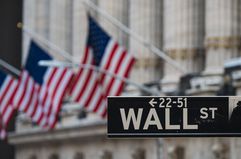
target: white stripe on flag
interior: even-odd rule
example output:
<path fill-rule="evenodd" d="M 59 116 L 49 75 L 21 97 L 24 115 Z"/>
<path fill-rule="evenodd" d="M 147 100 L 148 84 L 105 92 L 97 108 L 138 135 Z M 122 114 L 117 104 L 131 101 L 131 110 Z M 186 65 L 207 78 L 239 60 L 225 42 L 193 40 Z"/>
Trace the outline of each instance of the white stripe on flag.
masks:
<path fill-rule="evenodd" d="M 27 84 L 28 80 L 27 82 L 28 75 L 26 71 L 23 71 L 21 77 L 21 81 L 19 81 L 20 83 L 19 87 L 14 98 L 14 106 L 19 107 L 19 105 L 18 105 L 22 96 L 24 96 L 23 91 L 24 93 L 24 89 Z"/>
<path fill-rule="evenodd" d="M 20 104 L 19 110 L 23 111 L 27 106 L 28 108 L 28 105 L 27 105 L 29 101 L 30 100 L 31 100 L 30 98 L 32 94 L 32 93 L 36 93 L 38 92 L 33 92 L 34 88 L 34 82 L 32 78 L 30 77 L 28 81 L 27 80 L 27 84 L 28 82 L 26 92 L 22 101 Z"/>
<path fill-rule="evenodd" d="M 112 57 L 109 57 L 109 60 L 111 61 L 110 65 L 108 69 L 109 72 L 114 73 L 115 70 L 117 66 L 118 61 L 119 61 L 123 51 L 125 51 L 120 47 L 119 47 L 116 52 L 115 52 L 113 57 L 112 58 L 111 60 L 110 58 Z M 103 88 L 105 91 L 110 83 L 110 81 L 112 78 L 113 77 L 105 74 L 103 82 Z"/>
<path fill-rule="evenodd" d="M 35 109 L 36 103 L 37 101 L 38 103 L 38 94 L 36 93 L 37 91 L 35 87 L 34 89 L 34 93 L 32 98 L 31 101 L 30 105 L 26 113 L 30 118 L 32 114 Z"/>
<path fill-rule="evenodd" d="M 40 118 L 43 113 L 42 107 L 39 105 L 38 104 L 36 111 L 36 112 L 32 118 L 34 122 L 37 122 Z"/>
<path fill-rule="evenodd" d="M 59 84 L 58 90 L 54 97 L 54 105 L 59 105 L 62 99 L 62 97 L 66 87 L 68 84 L 71 78 L 72 74 L 73 73 L 69 70 L 70 71 L 65 72 L 63 78 L 59 80 L 61 80 L 60 86 Z M 55 106 L 54 108 L 54 112 L 57 112 L 57 108 Z"/>
<path fill-rule="evenodd" d="M 10 77 L 6 79 L 7 83 L 10 84 L 11 84 L 9 88 L 8 89 L 9 90 L 4 90 L 8 92 L 6 93 L 4 98 L 2 100 L 0 104 L 0 114 L 2 111 L 2 114 L 5 109 L 9 104 L 11 98 L 15 89 L 15 85 L 13 80 L 13 82 L 10 81 L 12 81 Z M 6 89 L 8 88 L 4 88 Z"/>
<path fill-rule="evenodd" d="M 122 60 L 124 60 L 121 65 L 118 71 L 118 75 L 122 77 L 124 77 L 124 75 L 127 70 L 129 65 L 132 60 L 132 57 L 129 55 L 125 55 L 124 59 Z M 119 88 L 123 81 L 116 79 L 115 78 L 113 85 L 111 86 L 110 93 L 107 95 L 116 95 L 117 92 Z"/>
<path fill-rule="evenodd" d="M 2 114 L 2 119 L 3 117 L 2 121 L 3 119 L 3 123 L 6 127 L 8 125 L 6 125 L 10 118 L 13 111 L 14 111 L 11 105 L 9 105 L 6 110 L 4 114 Z"/>
<path fill-rule="evenodd" d="M 54 95 L 54 91 L 57 86 L 59 80 L 64 70 L 65 69 L 61 68 L 59 70 L 58 68 L 54 75 L 53 80 L 52 78 L 49 86 L 47 99 L 45 103 L 43 104 L 44 108 L 44 110 L 46 113 L 47 114 L 51 113 L 53 105 Z M 52 73 L 54 73 L 53 71 Z M 50 74 L 49 76 L 51 76 Z"/>
<path fill-rule="evenodd" d="M 3 94 L 7 88 L 10 78 L 8 75 L 5 80 L 4 81 L 4 82 L 1 87 L 0 93 L 0 97 L 4 96 L 3 95 Z"/>
<path fill-rule="evenodd" d="M 98 106 L 99 97 L 100 99 L 102 96 L 102 91 L 100 86 L 97 86 L 95 92 L 94 90 L 94 95 L 93 95 L 91 100 L 88 106 L 88 110 L 90 111 L 94 111 L 95 107 Z"/>
<path fill-rule="evenodd" d="M 51 81 L 50 85 L 49 86 L 49 91 L 48 89 L 49 95 L 51 95 L 52 96 L 56 87 L 61 76 L 64 70 L 64 68 L 61 68 L 57 69 L 57 70 L 52 80 Z"/>
<path fill-rule="evenodd" d="M 90 70 L 88 69 L 83 69 L 81 74 L 79 78 L 77 79 L 75 79 L 77 83 L 74 89 L 72 94 L 70 95 L 72 95 L 72 99 L 75 101 L 76 101 L 78 97 L 80 92 L 81 92 L 84 85 L 84 83 L 87 77 L 87 75 Z M 92 53 L 87 53 L 87 60 L 86 64 L 91 64 L 93 60 L 93 56 Z"/>
<path fill-rule="evenodd" d="M 116 44 L 116 43 L 112 38 L 108 43 L 106 48 L 104 52 L 104 56 L 103 56 L 101 61 L 100 66 L 104 68 L 107 63 L 109 59 L 109 57 L 113 49 L 113 48 Z"/>
<path fill-rule="evenodd" d="M 11 85 L 5 97 L 1 103 L 0 106 L 1 104 L 1 112 L 3 112 L 5 108 L 9 106 L 10 103 L 11 105 L 10 101 L 12 97 L 17 85 L 16 81 L 13 81 L 11 84 Z"/>
<path fill-rule="evenodd" d="M 106 110 L 107 109 L 106 105 L 107 106 L 106 98 L 103 98 L 99 107 L 96 113 L 101 116 L 103 116 L 103 114 Z"/>
<path fill-rule="evenodd" d="M 50 67 L 52 68 L 48 68 L 44 76 L 44 83 L 47 83 L 49 81 L 52 74 L 54 70 L 54 68 Z"/>
<path fill-rule="evenodd" d="M 79 102 L 80 102 L 80 105 L 82 105 L 86 106 L 86 103 L 88 99 L 91 95 L 91 91 L 95 88 L 93 88 L 95 84 L 98 79 L 97 78 L 97 73 L 93 71 L 91 72 L 91 76 L 88 82 L 87 87 L 82 97 Z"/>

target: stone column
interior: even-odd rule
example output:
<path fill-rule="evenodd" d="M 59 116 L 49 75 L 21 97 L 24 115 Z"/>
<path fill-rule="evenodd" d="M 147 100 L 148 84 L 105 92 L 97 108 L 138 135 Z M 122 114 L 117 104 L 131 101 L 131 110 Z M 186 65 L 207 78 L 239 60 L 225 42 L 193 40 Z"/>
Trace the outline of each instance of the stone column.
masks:
<path fill-rule="evenodd" d="M 44 38 L 48 39 L 48 35 L 49 25 L 48 26 L 49 20 L 49 0 L 34 0 L 36 1 L 28 0 L 24 0 L 24 4 L 23 8 L 24 13 L 23 14 L 23 25 L 29 30 L 36 33 L 40 36 Z M 32 123 L 30 119 L 24 114 L 20 114 L 17 119 L 16 125 L 16 129 L 17 131 L 21 131 L 32 126 Z M 30 41 L 31 41 L 33 37 L 27 33 L 26 34 L 23 30 L 23 49 L 22 62 L 22 66 L 25 64 L 29 49 Z M 25 120 L 22 123 L 21 120 Z"/>
<path fill-rule="evenodd" d="M 230 156 L 229 149 L 230 149 L 228 146 L 230 142 L 229 143 L 229 138 L 221 138 L 223 139 L 215 138 L 205 138 L 201 137 L 203 138 L 184 138 L 186 139 L 178 138 L 179 139 L 175 138 L 176 139 L 170 138 L 164 139 L 164 140 L 166 144 L 165 146 L 166 150 L 165 152 L 168 157 L 166 158 L 171 159 L 179 158 L 182 159 L 204 159 L 202 158 L 209 159 L 234 159 L 234 158 Z"/>
<path fill-rule="evenodd" d="M 49 40 L 55 44 L 59 47 L 71 53 L 72 51 L 72 14 L 73 0 L 51 0 L 50 3 L 50 11 L 49 36 Z M 61 59 L 65 59 L 56 53 L 52 52 L 52 53 L 56 58 Z"/>
<path fill-rule="evenodd" d="M 86 38 L 88 30 L 87 31 L 88 24 L 86 12 L 86 9 L 82 2 L 78 0 L 73 0 L 73 34 L 74 32 L 72 39 L 73 37 L 73 44 L 72 42 L 73 51 L 73 55 L 75 58 L 75 60 L 80 62 L 81 56 L 83 55 L 86 44 Z"/>
<path fill-rule="evenodd" d="M 205 20 L 206 38 L 205 36 L 206 58 L 204 76 L 212 76 L 217 77 L 222 75 L 225 61 L 235 57 L 239 56 L 240 52 L 240 0 L 234 0 L 230 1 L 222 0 L 206 0 L 205 3 L 206 11 L 205 16 L 206 16 Z M 214 139 L 207 141 L 209 142 L 214 141 L 214 143 L 211 149 L 213 153 L 213 158 L 230 158 L 235 159 L 239 158 L 240 154 L 240 140 L 234 139 L 230 139 L 230 138 L 226 140 L 222 138 L 223 139 L 214 140 Z M 208 91 L 215 95 L 218 89 L 213 90 L 209 89 Z M 221 80 L 220 82 L 215 84 L 216 86 L 221 84 Z M 229 149 L 230 145 L 232 147 Z"/>
<path fill-rule="evenodd" d="M 128 26 L 128 16 L 129 6 L 128 1 L 130 0 L 107 0 L 109 1 L 103 0 L 97 0 L 96 2 L 97 4 L 100 8 L 125 25 Z M 116 26 L 114 25 L 104 17 L 102 15 L 98 15 L 98 18 L 97 18 L 101 26 L 116 40 L 122 45 L 124 45 L 126 48 L 128 45 L 128 35 L 123 32 Z"/>
<path fill-rule="evenodd" d="M 23 3 L 23 22 L 24 26 L 32 30 L 36 29 L 35 28 L 35 12 L 36 14 L 35 9 L 36 5 L 35 1 L 29 0 L 24 0 Z M 31 37 L 23 31 L 23 39 L 22 43 L 23 46 L 22 65 L 25 61 L 27 54 L 28 50 Z"/>
<path fill-rule="evenodd" d="M 241 41 L 240 34 L 240 0 L 224 1 L 226 0 L 211 0 L 206 2 L 205 7 L 206 7 L 205 29 L 206 29 L 205 46 L 206 52 L 205 69 L 202 74 L 203 78 L 210 78 L 209 81 L 211 82 L 203 82 L 204 86 L 205 84 L 210 83 L 206 88 L 199 87 L 198 89 L 194 90 L 194 92 L 200 94 L 204 90 L 209 93 L 215 95 L 217 92 L 219 95 L 227 93 L 232 93 L 227 90 L 222 90 L 225 85 L 229 84 L 229 78 L 223 76 L 224 70 L 224 65 L 225 61 L 229 60 L 236 57 L 240 55 L 240 39 Z M 211 78 L 221 79 L 215 82 L 215 80 L 211 80 Z M 236 89 L 240 85 L 235 85 Z"/>
<path fill-rule="evenodd" d="M 160 48 L 162 47 L 162 8 L 163 8 L 162 4 L 162 0 L 153 0 L 149 1 L 145 0 L 130 0 L 130 29 L 141 37 L 157 47 Z M 131 80 L 140 83 L 146 83 L 155 81 L 159 81 L 162 73 L 162 69 L 160 67 L 161 59 L 152 52 L 134 39 L 130 37 L 130 42 L 129 49 L 130 53 L 134 54 L 137 59 L 134 69 L 131 73 Z"/>
<path fill-rule="evenodd" d="M 206 51 L 206 65 L 205 72 L 211 74 L 221 74 L 223 71 L 223 65 L 225 61 L 240 55 L 240 26 L 241 28 L 240 19 L 240 0 L 234 0 L 230 1 L 224 0 L 207 0 L 206 3 L 206 22 L 205 20 L 206 28 L 206 35 L 205 39 Z"/>
<path fill-rule="evenodd" d="M 239 159 L 241 154 L 241 150 L 240 152 L 241 146 L 241 142 L 240 138 L 231 138 L 230 141 L 231 139 L 230 154 L 231 155 L 230 158 L 233 159 Z"/>
<path fill-rule="evenodd" d="M 179 77 L 187 73 L 192 73 L 201 71 L 203 68 L 203 56 L 204 52 L 203 50 L 204 28 L 204 1 L 196 0 L 181 0 L 183 1 L 175 0 L 164 0 L 164 42 L 164 51 L 176 61 L 186 72 L 181 72 L 165 62 L 164 69 L 164 77 L 162 80 L 163 91 L 167 93 L 173 92 L 177 89 L 177 84 L 179 81 Z"/>
<path fill-rule="evenodd" d="M 36 18 L 35 21 L 36 19 L 35 26 L 35 30 L 37 34 L 44 38 L 48 39 L 49 35 L 49 14 L 50 10 L 49 7 L 50 1 L 48 0 L 36 0 L 35 5 L 36 3 L 35 18 Z"/>

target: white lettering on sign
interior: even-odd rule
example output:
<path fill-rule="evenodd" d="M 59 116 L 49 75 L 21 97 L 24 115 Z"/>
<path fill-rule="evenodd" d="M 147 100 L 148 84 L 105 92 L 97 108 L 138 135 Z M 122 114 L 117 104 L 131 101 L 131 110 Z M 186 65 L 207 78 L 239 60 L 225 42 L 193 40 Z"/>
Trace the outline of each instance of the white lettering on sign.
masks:
<path fill-rule="evenodd" d="M 147 117 L 143 117 L 143 108 L 138 108 L 137 112 L 136 114 L 133 108 L 128 109 L 127 114 L 124 108 L 120 108 L 120 113 L 123 126 L 124 130 L 128 130 L 130 127 L 131 122 L 134 127 L 134 130 L 141 130 L 139 129 L 147 130 L 151 126 L 157 126 L 155 127 L 159 130 L 162 130 L 163 128 L 167 130 L 180 130 L 181 128 L 181 124 L 183 125 L 183 129 L 189 130 L 193 129 L 194 130 L 198 129 L 198 125 L 188 123 L 188 108 L 183 108 L 183 118 L 182 123 L 171 123 L 171 109 L 169 108 L 165 108 L 165 121 L 161 122 L 157 112 L 155 108 L 153 108 L 149 109 L 149 111 L 147 115 Z M 212 117 L 214 117 L 215 111 L 217 109 L 210 109 L 212 112 Z M 144 120 L 144 124 L 143 128 L 139 127 L 141 126 L 141 121 Z"/>
<path fill-rule="evenodd" d="M 191 130 L 192 129 L 198 129 L 198 125 L 189 125 L 188 122 L 188 109 L 187 108 L 183 108 L 183 129 Z"/>
<path fill-rule="evenodd" d="M 171 130 L 176 129 L 180 129 L 180 125 L 171 125 L 170 118 L 170 108 L 166 108 L 165 111 L 165 123 L 166 129 Z"/>
<path fill-rule="evenodd" d="M 218 109 L 217 107 L 212 107 L 208 108 L 204 107 L 200 109 L 200 113 L 201 113 L 200 117 L 201 119 L 205 119 L 209 118 L 209 113 L 207 112 L 211 111 L 211 119 L 215 119 L 215 111 L 219 110 Z"/>
<path fill-rule="evenodd" d="M 150 125 L 154 125 L 159 129 L 157 130 L 163 129 L 158 116 L 156 110 L 157 109 L 151 108 L 148 114 L 145 124 L 143 129 L 146 130 L 148 129 Z"/>
<path fill-rule="evenodd" d="M 140 108 L 138 109 L 137 118 L 136 116 L 133 108 L 131 108 L 129 109 L 127 117 L 126 116 L 125 111 L 122 107 L 120 110 L 123 125 L 124 129 L 124 130 L 128 130 L 130 125 L 131 120 L 132 120 L 134 127 L 135 130 L 139 129 L 142 115 L 143 109 L 144 108 Z"/>

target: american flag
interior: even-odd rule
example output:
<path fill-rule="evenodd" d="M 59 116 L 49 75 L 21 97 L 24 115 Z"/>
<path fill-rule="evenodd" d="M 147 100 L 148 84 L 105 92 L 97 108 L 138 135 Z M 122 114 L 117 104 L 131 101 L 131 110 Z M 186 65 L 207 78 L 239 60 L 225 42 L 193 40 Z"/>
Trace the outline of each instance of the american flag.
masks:
<path fill-rule="evenodd" d="M 94 19 L 89 16 L 88 18 L 89 24 L 88 39 L 87 44 L 84 55 L 81 62 L 83 64 L 89 64 L 94 65 L 102 69 L 117 75 L 127 78 L 130 71 L 134 63 L 135 59 L 122 47 L 105 32 L 97 23 Z M 120 95 L 123 89 L 124 82 L 115 78 L 100 72 L 96 72 L 90 69 L 86 69 L 80 68 L 74 79 L 73 84 L 70 90 L 70 93 L 74 101 L 79 102 L 82 106 L 86 107 L 88 111 L 92 111 L 102 116 L 106 116 L 106 97 L 111 95 L 116 96 Z"/>
<path fill-rule="evenodd" d="M 64 96 L 73 74 L 71 70 L 64 68 L 42 67 L 37 64 L 41 60 L 52 60 L 52 57 L 46 53 L 46 52 L 35 43 L 31 42 L 29 51 L 25 67 L 24 67 L 19 80 L 18 89 L 15 96 L 14 101 L 14 105 L 16 105 L 19 110 L 24 112 L 35 122 L 39 125 L 43 127 L 54 128 L 58 118 L 58 116 Z"/>
<path fill-rule="evenodd" d="M 15 95 L 16 90 L 17 86 L 17 80 L 16 80 L 10 75 L 8 75 L 0 71 L 0 138 L 5 138 L 6 136 L 6 132 L 10 119 L 11 119 L 14 112 L 14 108 L 12 104 L 14 95 Z"/>

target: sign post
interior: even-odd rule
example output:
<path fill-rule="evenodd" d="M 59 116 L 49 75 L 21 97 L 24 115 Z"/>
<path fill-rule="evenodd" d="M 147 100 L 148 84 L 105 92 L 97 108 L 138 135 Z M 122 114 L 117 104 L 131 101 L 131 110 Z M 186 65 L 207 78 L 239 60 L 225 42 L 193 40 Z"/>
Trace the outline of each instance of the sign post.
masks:
<path fill-rule="evenodd" d="M 182 137 L 185 136 L 198 137 L 202 136 L 206 137 L 211 136 L 241 136 L 241 97 L 237 97 L 233 96 L 229 97 L 187 97 L 183 96 L 173 97 L 168 97 L 108 97 L 108 137 L 169 137 L 178 136 Z"/>

